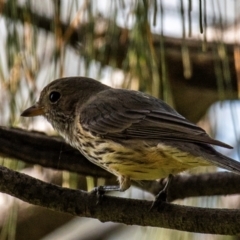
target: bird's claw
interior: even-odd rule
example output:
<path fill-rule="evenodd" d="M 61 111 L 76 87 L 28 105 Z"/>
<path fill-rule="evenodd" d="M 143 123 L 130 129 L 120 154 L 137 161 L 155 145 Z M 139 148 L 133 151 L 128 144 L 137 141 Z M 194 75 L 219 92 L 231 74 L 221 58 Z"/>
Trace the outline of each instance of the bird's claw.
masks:
<path fill-rule="evenodd" d="M 92 191 L 92 193 L 96 194 L 97 198 L 97 200 L 96 205 L 100 204 L 103 198 L 106 191 L 105 190 L 103 186 L 97 186 L 99 187 L 95 187 Z"/>
<path fill-rule="evenodd" d="M 150 211 L 155 208 L 160 206 L 161 204 L 162 203 L 167 202 L 167 194 L 168 190 L 173 178 L 173 175 L 170 174 L 167 180 L 167 182 L 163 190 L 160 191 L 156 196 L 155 200 L 152 204 L 149 210 Z"/>
<path fill-rule="evenodd" d="M 163 191 L 160 191 L 158 195 L 156 197 L 151 206 L 149 210 L 150 211 L 155 208 L 160 206 L 162 204 L 160 203 L 167 202 L 167 192 L 165 190 L 161 190 Z"/>

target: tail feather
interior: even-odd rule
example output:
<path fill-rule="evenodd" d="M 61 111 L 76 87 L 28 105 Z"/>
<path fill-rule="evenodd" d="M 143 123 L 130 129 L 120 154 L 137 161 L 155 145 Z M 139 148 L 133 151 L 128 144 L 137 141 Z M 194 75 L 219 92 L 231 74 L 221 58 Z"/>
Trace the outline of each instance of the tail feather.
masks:
<path fill-rule="evenodd" d="M 240 162 L 237 161 L 218 152 L 214 149 L 213 149 L 215 153 L 213 156 L 211 153 L 211 158 L 206 158 L 215 165 L 221 168 L 228 170 L 237 174 L 240 174 Z"/>
<path fill-rule="evenodd" d="M 237 174 L 240 174 L 240 162 L 237 161 L 220 153 L 214 149 L 211 145 L 207 144 L 189 144 L 191 143 L 186 144 L 179 142 L 169 142 L 171 145 L 176 147 L 181 150 L 181 151 L 190 153 L 194 156 L 198 157 L 200 156 L 205 160 L 214 165 L 224 169 L 228 170 Z"/>
<path fill-rule="evenodd" d="M 227 170 L 228 170 L 237 174 L 240 174 L 240 162 L 237 161 L 230 158 L 224 156 L 224 158 L 227 160 L 218 162 L 218 165 L 217 164 L 216 162 L 217 167 L 218 166 Z"/>

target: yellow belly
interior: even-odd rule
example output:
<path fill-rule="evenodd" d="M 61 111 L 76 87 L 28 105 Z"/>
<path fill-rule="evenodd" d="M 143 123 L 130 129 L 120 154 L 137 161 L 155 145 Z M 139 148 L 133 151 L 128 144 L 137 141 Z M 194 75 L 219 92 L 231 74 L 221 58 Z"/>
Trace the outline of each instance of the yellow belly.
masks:
<path fill-rule="evenodd" d="M 196 157 L 190 154 L 191 153 L 181 152 L 175 148 L 161 144 L 159 144 L 155 147 L 150 147 L 137 151 L 131 148 L 126 149 L 125 147 L 120 146 L 119 145 L 117 149 L 114 145 L 115 151 L 102 156 L 104 157 L 99 162 L 105 168 L 112 173 L 117 176 L 124 176 L 129 178 L 133 180 L 153 180 L 168 177 L 169 174 L 176 174 L 184 171 L 188 169 L 200 166 L 204 166 L 211 165 L 201 157 Z"/>
<path fill-rule="evenodd" d="M 169 174 L 174 174 L 199 166 L 204 166 L 211 165 L 203 158 L 194 156 L 187 152 L 180 151 L 179 149 L 161 143 L 151 146 L 142 140 L 136 140 L 125 141 L 124 145 L 104 138 L 94 136 L 89 132 L 84 131 L 79 124 L 76 135 L 72 135 L 72 139 L 65 138 L 72 146 L 80 150 L 85 157 L 95 164 L 107 170 L 120 178 L 121 177 L 134 180 L 153 180 L 168 177 Z"/>

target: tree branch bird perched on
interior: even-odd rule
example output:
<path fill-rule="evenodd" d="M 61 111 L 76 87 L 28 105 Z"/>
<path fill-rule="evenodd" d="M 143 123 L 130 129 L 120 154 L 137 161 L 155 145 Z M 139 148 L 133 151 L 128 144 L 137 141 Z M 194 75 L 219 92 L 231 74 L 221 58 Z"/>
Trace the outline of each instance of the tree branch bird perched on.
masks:
<path fill-rule="evenodd" d="M 53 81 L 43 89 L 38 102 L 23 112 L 20 116 L 29 117 L 43 115 L 71 146 L 78 149 L 88 160 L 117 176 L 120 186 L 102 186 L 100 191 L 124 191 L 129 188 L 132 180 L 155 180 L 199 166 L 215 165 L 240 174 L 240 163 L 217 152 L 211 145 L 215 145 L 231 149 L 229 145 L 213 139 L 208 136 L 204 130 L 190 122 L 161 100 L 138 91 L 119 89 L 114 89 L 90 78 L 82 77 L 68 77 Z"/>

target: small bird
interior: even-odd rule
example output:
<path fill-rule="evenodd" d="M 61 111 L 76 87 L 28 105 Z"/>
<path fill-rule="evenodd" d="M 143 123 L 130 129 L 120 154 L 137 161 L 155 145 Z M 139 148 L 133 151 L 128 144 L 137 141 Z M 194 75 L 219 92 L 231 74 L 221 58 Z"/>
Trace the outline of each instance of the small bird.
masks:
<path fill-rule="evenodd" d="M 209 137 L 204 130 L 187 120 L 163 101 L 152 96 L 138 91 L 111 88 L 93 79 L 84 77 L 68 77 L 55 80 L 49 84 L 42 90 L 38 102 L 23 112 L 20 116 L 29 117 L 42 115 L 50 122 L 55 130 L 73 147 L 77 149 L 90 161 L 118 177 L 119 186 L 104 186 L 98 189 L 102 191 L 124 191 L 130 187 L 132 180 L 154 180 L 167 177 L 195 167 L 214 165 L 231 171 L 240 174 L 240 163 L 217 152 L 211 145 L 215 145 L 227 148 L 233 148 L 224 143 Z"/>

